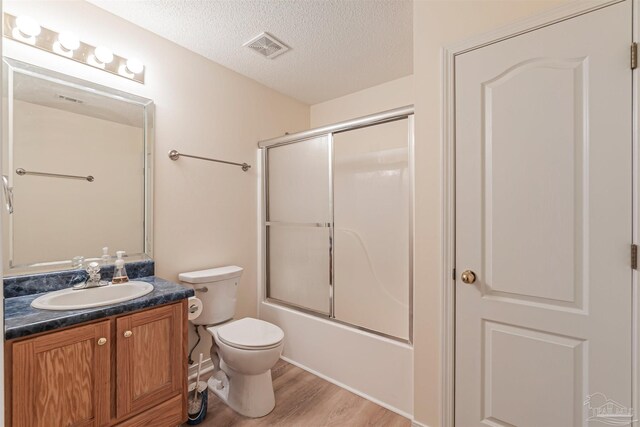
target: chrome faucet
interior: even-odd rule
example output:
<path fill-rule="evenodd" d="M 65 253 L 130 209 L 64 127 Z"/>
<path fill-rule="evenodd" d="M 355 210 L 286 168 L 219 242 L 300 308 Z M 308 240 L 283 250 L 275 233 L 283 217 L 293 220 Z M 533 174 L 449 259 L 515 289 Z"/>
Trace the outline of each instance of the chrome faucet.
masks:
<path fill-rule="evenodd" d="M 105 286 L 109 282 L 101 280 L 100 268 L 98 262 L 91 262 L 88 266 L 86 270 L 89 276 L 86 281 L 73 286 L 73 290 L 79 290 L 92 288 L 96 287 Z"/>

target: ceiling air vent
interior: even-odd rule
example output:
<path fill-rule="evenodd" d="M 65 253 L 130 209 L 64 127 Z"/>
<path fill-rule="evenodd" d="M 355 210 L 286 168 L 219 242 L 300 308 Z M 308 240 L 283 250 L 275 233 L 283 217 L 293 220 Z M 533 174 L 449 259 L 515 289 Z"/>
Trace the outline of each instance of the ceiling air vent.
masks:
<path fill-rule="evenodd" d="M 74 98 L 64 95 L 59 94 L 55 94 L 55 96 L 57 99 L 75 103 L 82 104 L 85 102 L 79 99 L 75 98 Z"/>
<path fill-rule="evenodd" d="M 243 45 L 258 53 L 265 58 L 272 59 L 289 50 L 290 48 L 265 31 L 247 42 Z"/>

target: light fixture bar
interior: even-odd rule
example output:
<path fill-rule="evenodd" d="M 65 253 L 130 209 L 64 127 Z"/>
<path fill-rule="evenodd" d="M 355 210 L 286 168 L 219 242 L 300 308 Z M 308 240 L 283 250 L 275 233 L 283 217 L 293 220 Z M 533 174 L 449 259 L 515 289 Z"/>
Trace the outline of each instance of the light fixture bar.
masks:
<path fill-rule="evenodd" d="M 31 35 L 31 27 L 25 32 L 20 30 L 16 17 L 4 12 L 3 21 L 3 34 L 6 38 L 79 62 L 143 84 L 145 79 L 145 67 L 140 61 L 133 58 L 128 59 L 112 53 L 110 49 L 105 46 L 93 46 L 83 42 L 78 39 L 74 40 L 74 34 L 66 32 L 61 34 L 41 26 L 38 35 Z M 28 21 L 32 26 L 35 22 Z"/>

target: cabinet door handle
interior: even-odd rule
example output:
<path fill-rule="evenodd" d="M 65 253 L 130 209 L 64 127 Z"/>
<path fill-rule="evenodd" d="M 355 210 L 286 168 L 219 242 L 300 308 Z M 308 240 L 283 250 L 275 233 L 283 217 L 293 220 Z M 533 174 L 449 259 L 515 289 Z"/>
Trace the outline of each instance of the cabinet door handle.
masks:
<path fill-rule="evenodd" d="M 132 335 L 132 331 L 128 330 L 123 333 L 125 334 L 123 334 L 125 338 L 131 337 Z"/>
<path fill-rule="evenodd" d="M 105 344 L 106 344 L 107 340 L 106 338 L 102 337 L 103 338 L 99 338 L 97 342 L 98 345 L 101 346 Z"/>

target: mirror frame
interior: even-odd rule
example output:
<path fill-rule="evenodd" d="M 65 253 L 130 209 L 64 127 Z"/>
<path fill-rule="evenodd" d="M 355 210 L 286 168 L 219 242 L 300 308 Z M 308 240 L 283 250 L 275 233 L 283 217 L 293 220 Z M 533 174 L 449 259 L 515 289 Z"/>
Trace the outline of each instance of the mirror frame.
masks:
<path fill-rule="evenodd" d="M 154 162 L 155 106 L 152 100 L 136 95 L 98 84 L 4 56 L 3 61 L 4 72 L 3 87 L 3 94 L 7 99 L 7 108 L 3 108 L 2 119 L 5 125 L 2 137 L 4 150 L 4 143 L 8 147 L 9 159 L 9 171 L 13 166 L 13 160 L 11 156 L 13 149 L 13 90 L 13 81 L 15 73 L 19 73 L 115 99 L 126 102 L 139 105 L 144 109 L 143 117 L 144 149 L 144 167 L 145 171 L 144 180 L 144 253 L 132 254 L 127 254 L 127 261 L 151 260 L 153 256 L 153 188 Z M 12 224 L 13 220 L 12 214 L 8 214 L 10 224 L 3 224 L 3 228 L 8 226 L 9 253 L 4 255 L 9 258 L 9 269 L 3 273 L 5 277 L 19 275 L 68 270 L 74 269 L 70 260 L 52 261 L 21 265 L 14 265 L 13 260 L 14 232 Z M 13 188 L 13 174 L 8 174 L 9 188 Z M 100 253 L 94 258 L 85 258 L 85 261 L 99 261 Z M 0 209 L 7 209 L 3 202 Z"/>

